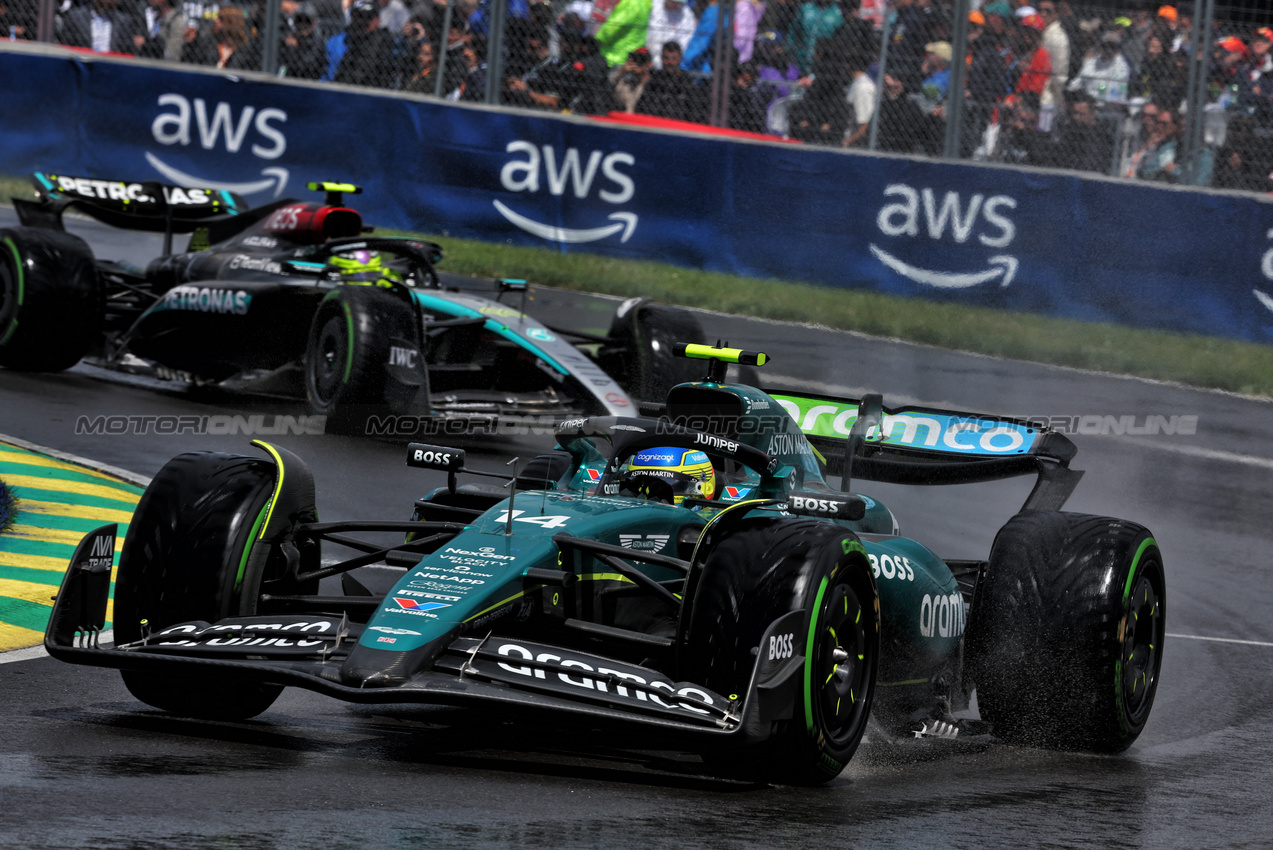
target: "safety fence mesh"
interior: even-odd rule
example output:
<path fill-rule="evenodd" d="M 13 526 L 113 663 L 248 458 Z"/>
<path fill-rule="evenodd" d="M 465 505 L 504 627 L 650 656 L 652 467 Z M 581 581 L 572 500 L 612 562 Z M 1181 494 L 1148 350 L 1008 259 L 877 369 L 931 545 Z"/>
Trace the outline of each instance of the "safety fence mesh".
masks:
<path fill-rule="evenodd" d="M 174 0 L 75 0 L 40 18 L 40 0 L 0 0 L 0 24 L 12 38 L 37 38 L 89 49 L 468 101 L 575 114 L 633 113 L 726 127 L 818 145 L 1087 171 L 1115 177 L 1263 192 L 1273 189 L 1273 4 L 1259 0 L 1164 5 L 1136 0 L 1082 4 L 1051 0 L 705 0 L 449 0 L 271 0 L 243 5 Z"/>

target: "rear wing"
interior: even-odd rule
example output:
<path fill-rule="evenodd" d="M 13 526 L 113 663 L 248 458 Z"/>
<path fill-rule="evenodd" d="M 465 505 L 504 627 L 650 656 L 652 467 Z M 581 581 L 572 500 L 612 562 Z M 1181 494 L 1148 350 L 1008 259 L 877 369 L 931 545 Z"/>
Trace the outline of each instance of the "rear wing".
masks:
<path fill-rule="evenodd" d="M 845 399 L 776 390 L 765 390 L 795 421 L 810 443 L 822 453 L 830 473 L 841 475 L 845 490 L 853 478 L 889 483 L 934 485 L 982 482 L 1029 474 L 1039 476 L 1022 509 L 1059 510 L 1084 474 L 1068 467 L 1077 450 L 1073 443 L 1063 435 L 1023 420 L 923 407 L 883 408 L 881 395 L 870 394 L 860 399 Z"/>
<path fill-rule="evenodd" d="M 220 220 L 240 214 L 250 209 L 243 198 L 231 192 L 209 188 L 186 188 L 162 184 L 155 181 L 135 182 L 113 181 L 36 172 L 31 176 L 39 197 L 37 201 L 13 199 L 16 212 L 23 225 L 63 230 L 62 214 L 73 207 L 112 227 L 162 233 L 189 233 Z"/>

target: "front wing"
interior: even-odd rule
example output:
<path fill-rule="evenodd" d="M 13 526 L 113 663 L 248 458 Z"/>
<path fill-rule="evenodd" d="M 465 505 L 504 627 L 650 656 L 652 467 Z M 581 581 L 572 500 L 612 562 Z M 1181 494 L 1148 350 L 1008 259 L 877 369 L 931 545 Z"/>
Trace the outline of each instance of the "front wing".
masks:
<path fill-rule="evenodd" d="M 673 682 L 658 671 L 566 647 L 494 635 L 457 637 L 439 653 L 432 666 L 397 685 L 359 688 L 341 682 L 341 667 L 365 628 L 342 617 L 293 614 L 230 618 L 216 623 L 196 622 L 173 625 L 132 644 L 104 647 L 98 642 L 105 619 L 111 557 L 116 527 L 105 526 L 87 535 L 78 547 L 56 598 L 43 644 L 51 656 L 70 663 L 190 677 L 231 677 L 269 684 L 299 687 L 354 703 L 414 703 L 497 706 L 566 713 L 596 721 L 642 727 L 652 732 L 757 742 L 768 736 L 770 721 L 790 718 L 805 659 L 799 656 L 777 662 L 760 653 L 744 698 L 726 698 L 692 682 Z M 768 645 L 770 636 L 800 628 L 798 610 L 773 622 L 760 644 Z"/>

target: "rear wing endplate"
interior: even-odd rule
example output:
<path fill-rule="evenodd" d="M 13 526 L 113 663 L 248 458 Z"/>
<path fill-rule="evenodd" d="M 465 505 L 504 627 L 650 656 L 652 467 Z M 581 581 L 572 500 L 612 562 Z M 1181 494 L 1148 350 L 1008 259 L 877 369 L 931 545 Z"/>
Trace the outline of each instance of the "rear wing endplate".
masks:
<path fill-rule="evenodd" d="M 188 233 L 217 221 L 243 213 L 249 209 L 243 198 L 231 192 L 210 188 L 187 188 L 162 184 L 156 181 L 133 182 L 113 181 L 35 172 L 32 177 L 39 199 L 35 201 L 13 198 L 15 209 L 23 225 L 63 230 L 62 214 L 72 207 L 112 227 L 169 234 Z"/>
<path fill-rule="evenodd" d="M 841 475 L 847 484 L 853 478 L 889 483 L 925 485 L 975 483 L 1031 474 L 1039 476 L 1022 509 L 1057 510 L 1066 502 L 1083 473 L 1068 467 L 1077 450 L 1068 437 L 1026 420 L 923 407 L 884 408 L 878 393 L 858 399 L 837 398 L 778 390 L 766 390 L 792 417 L 811 444 L 823 454 L 829 473 Z"/>

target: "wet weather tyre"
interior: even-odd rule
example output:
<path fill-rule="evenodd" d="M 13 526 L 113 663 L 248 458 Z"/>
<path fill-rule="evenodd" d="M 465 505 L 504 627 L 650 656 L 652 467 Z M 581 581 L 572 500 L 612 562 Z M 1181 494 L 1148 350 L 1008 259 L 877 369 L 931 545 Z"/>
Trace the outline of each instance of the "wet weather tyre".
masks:
<path fill-rule="evenodd" d="M 410 307 L 396 296 L 373 287 L 341 286 L 324 299 L 316 312 L 310 328 L 305 359 L 306 394 L 311 412 L 326 416 L 326 429 L 335 433 L 361 434 L 366 431 L 367 417 L 387 411 L 388 367 L 393 338 L 414 340 L 414 315 Z"/>
<path fill-rule="evenodd" d="M 673 349 L 677 342 L 698 342 L 704 339 L 703 331 L 696 317 L 688 311 L 639 299 L 632 299 L 617 310 L 609 335 L 611 343 L 602 353 L 601 366 L 639 401 L 662 401 L 670 388 L 680 383 L 702 379 L 705 370 L 704 363 L 676 357 Z"/>
<path fill-rule="evenodd" d="M 99 339 L 102 319 L 102 306 L 97 274 L 91 250 L 83 240 L 64 232 L 35 228 L 0 229 L 0 366 L 15 370 L 46 372 L 62 371 L 75 365 Z"/>
<path fill-rule="evenodd" d="M 771 724 L 767 741 L 703 753 L 708 765 L 727 775 L 783 784 L 817 786 L 836 777 L 852 757 L 866 727 L 874 694 L 879 648 L 878 611 L 875 583 L 858 537 L 843 528 L 814 520 L 747 518 L 708 553 L 692 591 L 693 597 L 682 631 L 680 676 L 730 698 L 746 695 L 759 652 L 771 652 L 761 641 L 771 622 L 793 611 L 803 612 L 801 629 L 791 636 L 792 654 L 806 659 L 796 679 L 796 695 L 789 716 L 760 719 Z"/>
<path fill-rule="evenodd" d="M 255 614 L 262 575 L 245 574 L 250 545 L 264 521 L 275 482 L 274 466 L 267 461 L 220 453 L 205 452 L 179 455 L 163 467 L 145 491 L 130 525 L 121 555 L 115 588 L 114 626 L 116 645 L 133 642 L 173 624 L 200 620 L 211 623 L 229 616 Z M 180 715 L 218 719 L 247 719 L 267 710 L 283 688 L 215 674 L 195 677 L 125 670 L 121 672 L 128 690 L 138 699 L 154 707 Z"/>
<path fill-rule="evenodd" d="M 1011 743 L 1075 751 L 1118 752 L 1130 746 L 1144 728 L 1154 700 L 1161 665 L 1165 631 L 1165 585 L 1162 558 L 1156 542 L 1144 526 L 1114 518 L 1056 512 L 1022 512 L 1001 528 L 973 598 L 965 641 L 969 674 L 975 683 L 980 714 L 991 723 L 995 735 Z"/>

